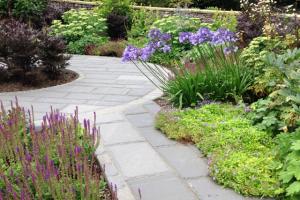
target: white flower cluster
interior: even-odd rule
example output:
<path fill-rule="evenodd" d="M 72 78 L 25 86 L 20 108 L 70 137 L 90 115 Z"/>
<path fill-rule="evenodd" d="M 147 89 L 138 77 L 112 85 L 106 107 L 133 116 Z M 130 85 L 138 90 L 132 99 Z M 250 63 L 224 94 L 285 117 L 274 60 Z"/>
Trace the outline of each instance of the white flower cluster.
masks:
<path fill-rule="evenodd" d="M 270 15 L 269 14 L 272 10 L 273 5 L 277 4 L 275 0 L 258 0 L 257 3 L 249 3 L 249 0 L 240 0 L 240 4 L 242 9 L 249 9 L 251 10 L 250 17 L 256 18 L 255 17 L 255 15 L 259 13 L 262 16 Z"/>

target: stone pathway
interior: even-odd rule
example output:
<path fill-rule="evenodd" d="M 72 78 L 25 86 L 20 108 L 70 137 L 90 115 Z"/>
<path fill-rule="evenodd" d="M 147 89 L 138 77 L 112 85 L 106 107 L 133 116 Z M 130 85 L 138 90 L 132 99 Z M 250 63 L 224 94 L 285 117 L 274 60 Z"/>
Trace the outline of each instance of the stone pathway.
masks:
<path fill-rule="evenodd" d="M 1 93 L 0 98 L 3 102 L 5 106 L 8 106 L 13 99 L 17 96 L 20 104 L 29 109 L 34 102 L 35 115 L 36 119 L 41 119 L 44 114 L 50 110 L 50 105 L 59 110 L 66 113 L 73 113 L 77 105 L 81 114 L 95 111 L 101 109 L 106 109 L 111 107 L 120 106 L 139 99 L 155 90 L 155 88 L 139 71 L 136 67 L 129 63 L 122 63 L 120 59 L 115 58 L 88 56 L 73 56 L 71 60 L 68 69 L 75 71 L 81 75 L 77 80 L 67 84 L 48 88 L 22 92 L 17 92 Z"/>
<path fill-rule="evenodd" d="M 114 58 L 86 56 L 74 56 L 71 60 L 69 69 L 80 73 L 80 78 L 72 83 L 49 88 L 24 92 L 0 93 L 0 98 L 4 103 L 5 107 L 9 107 L 10 102 L 17 95 L 20 105 L 28 108 L 34 105 L 36 119 L 39 120 L 50 108 L 50 104 L 54 108 L 66 113 L 72 113 L 78 105 L 80 118 L 93 119 L 93 111 L 97 116 L 97 121 L 101 131 L 101 144 L 97 151 L 97 156 L 104 168 L 108 181 L 117 187 L 118 196 L 120 200 L 192 200 L 196 199 L 205 200 L 249 200 L 254 198 L 246 198 L 228 189 L 224 189 L 215 183 L 208 175 L 207 161 L 203 156 L 194 146 L 181 144 L 170 140 L 154 128 L 154 115 L 161 109 L 152 100 L 160 96 L 161 92 L 154 87 L 132 64 L 122 64 L 120 59 Z"/>

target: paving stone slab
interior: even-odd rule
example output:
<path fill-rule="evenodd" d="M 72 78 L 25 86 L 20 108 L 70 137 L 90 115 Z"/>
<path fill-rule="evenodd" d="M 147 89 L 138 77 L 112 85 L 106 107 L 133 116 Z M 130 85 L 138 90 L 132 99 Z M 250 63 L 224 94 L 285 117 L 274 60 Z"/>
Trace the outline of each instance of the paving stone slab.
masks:
<path fill-rule="evenodd" d="M 157 150 L 164 158 L 167 162 L 169 164 L 176 169 L 176 170 L 182 178 L 193 178 L 197 177 L 208 176 L 209 173 L 208 170 L 207 160 L 198 155 L 191 149 L 189 145 L 178 144 L 173 146 L 163 147 L 157 148 Z"/>
<path fill-rule="evenodd" d="M 152 115 L 148 113 L 143 113 L 141 114 L 127 115 L 127 119 L 135 126 L 139 128 L 148 127 L 153 127 L 154 125 L 154 119 Z"/>
<path fill-rule="evenodd" d="M 138 129 L 140 134 L 145 137 L 148 142 L 154 147 L 169 146 L 177 144 L 176 142 L 169 139 L 159 131 L 157 130 L 153 127 L 148 127 L 144 128 L 140 128 Z"/>
<path fill-rule="evenodd" d="M 134 143 L 112 146 L 108 147 L 117 163 L 123 175 L 125 176 L 126 180 L 130 178 L 142 176 L 153 175 L 159 173 L 165 172 L 171 170 L 168 166 L 161 158 L 153 149 L 149 144 L 145 142 L 139 143 Z"/>
<path fill-rule="evenodd" d="M 188 181 L 189 185 L 194 189 L 198 196 L 201 200 L 258 200 L 258 198 L 245 197 L 238 194 L 233 191 L 234 190 L 224 188 L 221 186 L 216 184 L 211 178 L 207 177 L 202 177 L 197 179 Z"/>
<path fill-rule="evenodd" d="M 132 189 L 136 199 L 149 200 L 194 200 L 198 199 L 194 193 L 190 190 L 188 186 L 186 185 L 178 178 L 173 174 L 165 175 L 163 175 L 159 174 L 161 175 L 150 177 L 148 177 L 144 179 L 140 179 L 135 181 L 130 181 L 129 184 Z"/>
<path fill-rule="evenodd" d="M 125 143 L 136 142 L 144 141 L 145 139 L 141 136 L 140 135 L 137 130 L 134 129 L 130 123 L 126 122 L 117 122 L 119 123 L 115 123 L 105 124 L 101 125 L 101 137 L 103 141 L 104 145 L 109 145 Z"/>

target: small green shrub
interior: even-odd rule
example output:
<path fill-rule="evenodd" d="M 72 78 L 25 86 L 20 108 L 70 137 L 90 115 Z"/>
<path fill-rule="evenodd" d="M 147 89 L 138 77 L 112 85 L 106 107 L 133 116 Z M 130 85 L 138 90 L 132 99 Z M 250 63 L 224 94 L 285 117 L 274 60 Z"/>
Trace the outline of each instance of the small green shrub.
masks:
<path fill-rule="evenodd" d="M 219 183 L 227 187 L 233 188 L 236 191 L 245 195 L 264 196 L 274 197 L 282 192 L 279 181 L 274 168 L 276 164 L 274 147 L 276 146 L 271 137 L 267 132 L 261 131 L 251 125 L 251 121 L 247 119 L 243 116 L 243 110 L 228 104 L 211 104 L 203 106 L 199 109 L 189 109 L 181 111 L 177 110 L 173 111 L 164 111 L 160 112 L 156 119 L 156 126 L 166 134 L 170 138 L 178 140 L 188 140 L 193 141 L 202 152 L 209 157 L 209 166 L 212 177 Z"/>
<path fill-rule="evenodd" d="M 267 37 L 261 36 L 263 37 L 258 37 L 252 40 L 247 48 L 244 49 L 241 54 L 241 58 L 245 64 L 246 67 L 254 69 L 255 77 L 255 81 L 252 87 L 253 92 L 260 96 L 264 96 L 270 93 L 276 89 L 276 85 L 280 82 L 282 78 L 280 75 L 281 73 L 275 68 L 267 64 L 265 61 L 266 56 L 271 52 L 275 52 L 279 53 L 283 51 L 283 50 L 287 48 L 280 38 L 273 38 Z"/>
<path fill-rule="evenodd" d="M 85 35 L 87 36 L 84 36 L 78 40 L 74 41 L 75 42 L 71 42 L 67 45 L 68 49 L 68 52 L 74 54 L 85 54 L 85 49 L 89 46 L 91 45 L 98 46 L 105 44 L 109 40 L 105 37 L 97 36 Z"/>
<path fill-rule="evenodd" d="M 101 44 L 107 40 L 106 33 L 107 28 L 106 23 L 106 19 L 102 18 L 100 14 L 96 12 L 85 9 L 80 9 L 78 10 L 72 10 L 65 12 L 63 16 L 62 15 L 63 20 L 54 20 L 52 27 L 51 25 L 52 34 L 63 37 L 67 42 L 70 53 L 83 53 L 86 46 L 94 44 L 96 45 Z"/>

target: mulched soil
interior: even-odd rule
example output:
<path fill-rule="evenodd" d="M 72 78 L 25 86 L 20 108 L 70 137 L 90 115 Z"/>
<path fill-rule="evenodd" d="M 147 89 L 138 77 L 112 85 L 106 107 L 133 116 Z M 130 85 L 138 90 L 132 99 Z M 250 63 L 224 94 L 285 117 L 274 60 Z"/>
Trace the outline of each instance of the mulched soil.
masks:
<path fill-rule="evenodd" d="M 63 84 L 71 82 L 77 79 L 79 76 L 78 74 L 70 70 L 64 69 L 61 74 L 59 78 L 54 80 L 50 79 L 43 79 L 43 81 L 40 81 L 38 85 L 27 85 L 23 83 L 19 82 L 8 82 L 0 83 L 0 92 L 10 92 L 23 91 L 37 89 L 49 87 Z"/>

